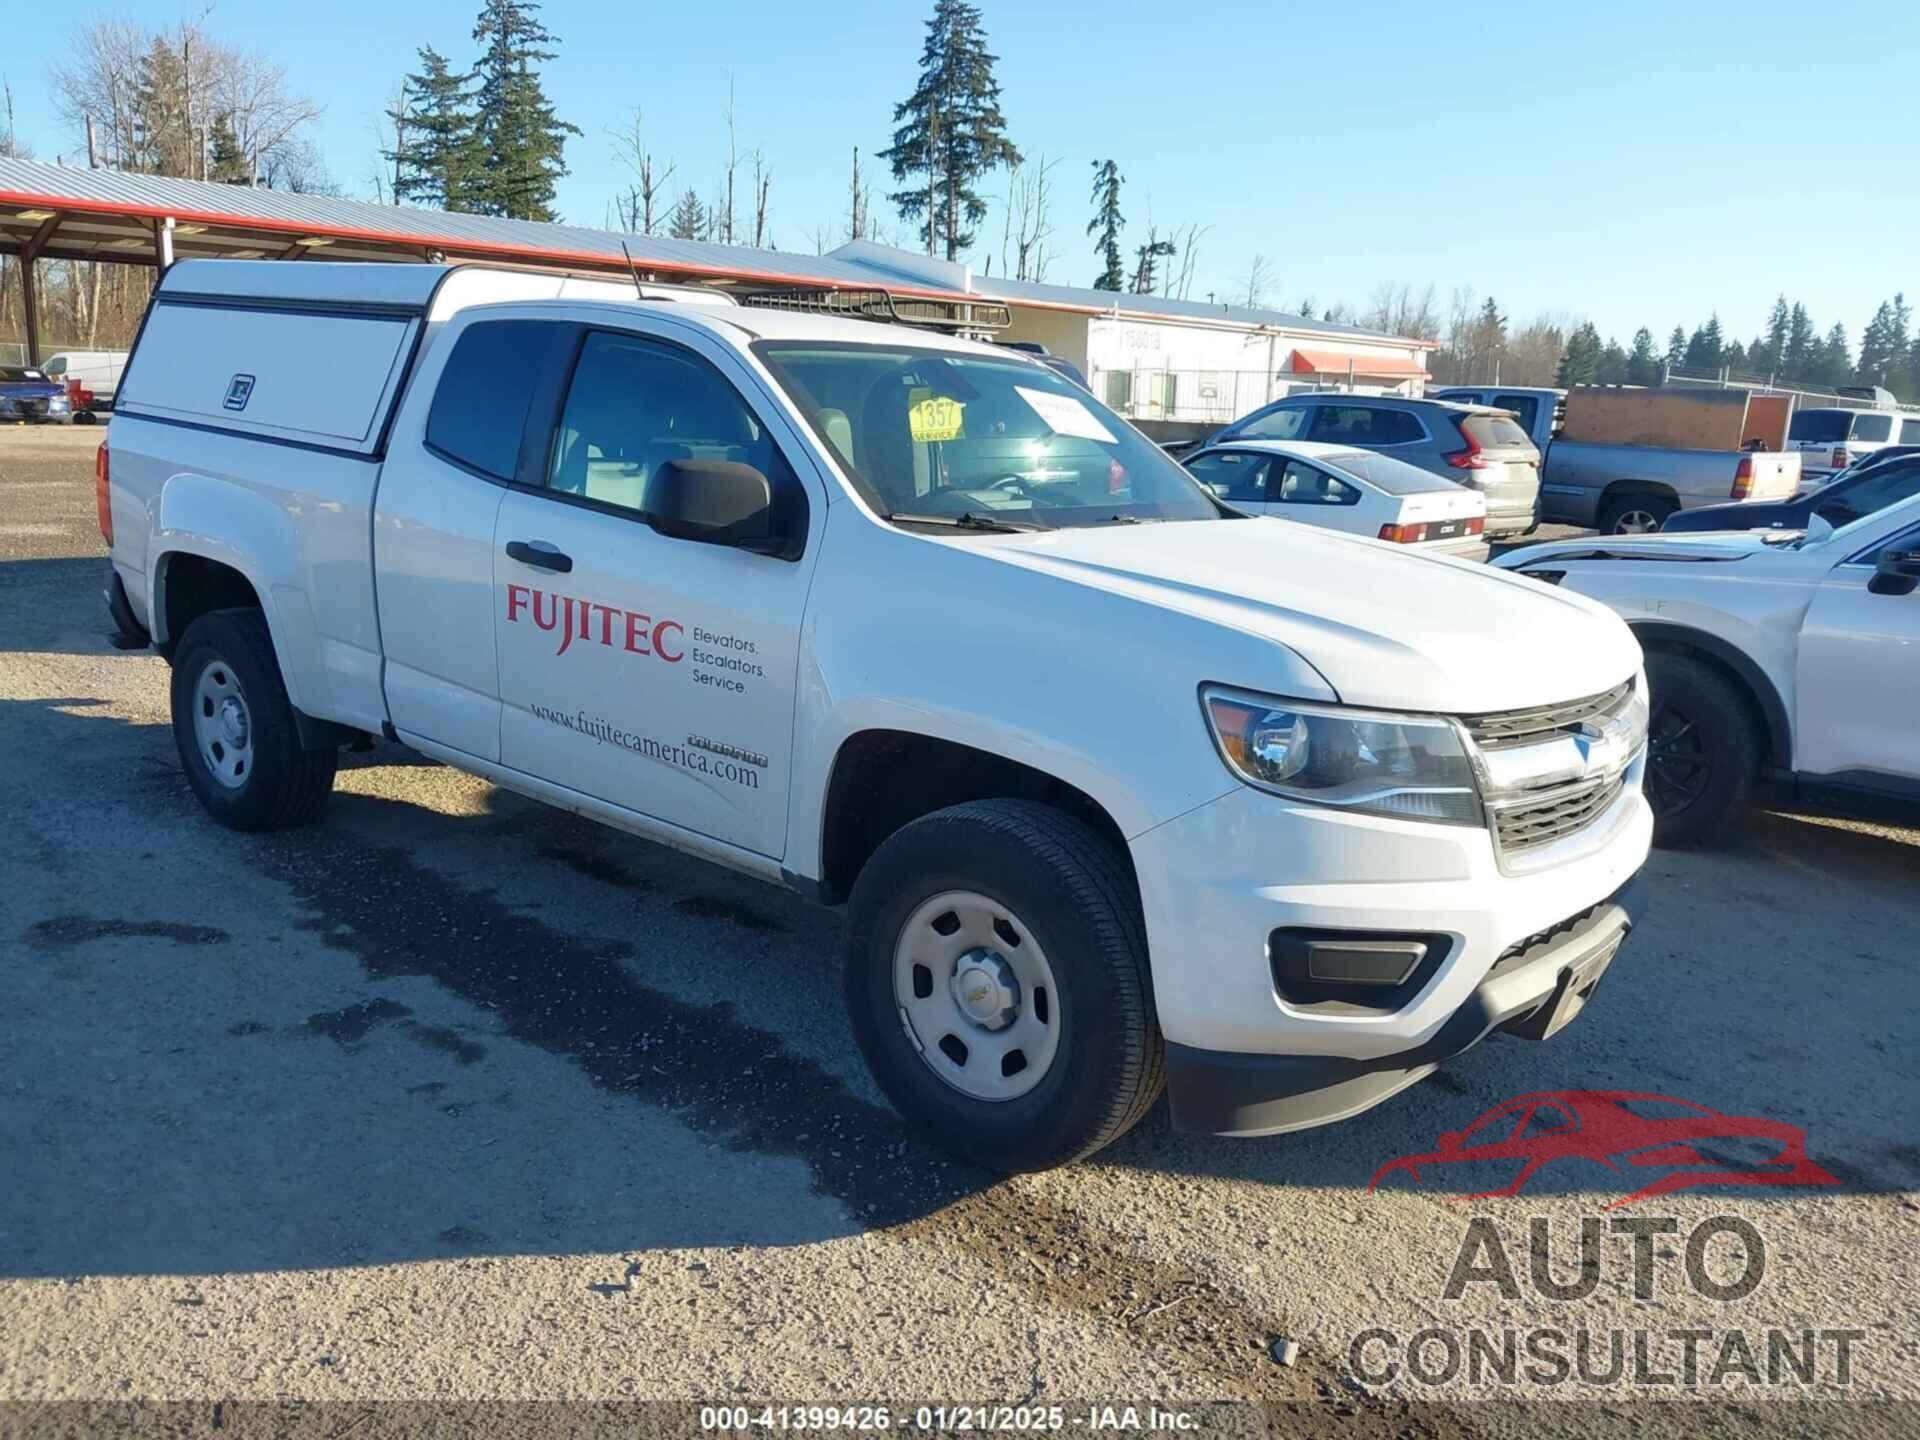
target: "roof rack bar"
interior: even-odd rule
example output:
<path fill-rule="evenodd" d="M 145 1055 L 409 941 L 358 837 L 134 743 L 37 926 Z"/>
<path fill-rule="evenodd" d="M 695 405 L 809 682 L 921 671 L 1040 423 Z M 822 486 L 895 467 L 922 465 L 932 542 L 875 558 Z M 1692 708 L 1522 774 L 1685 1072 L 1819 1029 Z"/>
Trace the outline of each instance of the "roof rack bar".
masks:
<path fill-rule="evenodd" d="M 738 292 L 737 299 L 745 306 L 843 317 L 941 330 L 956 333 L 986 333 L 1006 328 L 1011 324 L 1011 311 L 1004 302 L 898 296 L 883 288 L 851 289 L 791 287 Z"/>

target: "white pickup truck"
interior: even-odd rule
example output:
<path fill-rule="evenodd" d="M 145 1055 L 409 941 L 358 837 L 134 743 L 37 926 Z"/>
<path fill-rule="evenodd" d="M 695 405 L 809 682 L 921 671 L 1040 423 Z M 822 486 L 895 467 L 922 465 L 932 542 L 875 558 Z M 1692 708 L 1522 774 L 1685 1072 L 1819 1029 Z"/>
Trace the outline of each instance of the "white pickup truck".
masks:
<path fill-rule="evenodd" d="M 930 1141 L 995 1168 L 1040 1168 L 1090 1153 L 1134 1124 L 1169 1079 L 1176 1124 L 1238 1135 L 1302 1128 L 1363 1111 L 1497 1028 L 1542 1039 L 1576 1015 L 1630 928 L 1652 823 L 1641 789 L 1647 709 L 1639 646 L 1604 606 L 1491 569 L 1234 513 L 1085 391 L 1017 352 L 914 328 L 475 267 L 184 261 L 167 271 L 145 320 L 99 469 L 111 608 L 122 632 L 170 659 L 175 737 L 188 782 L 215 819 L 244 830 L 307 820 L 330 791 L 338 746 L 380 734 L 503 786 L 846 907 L 845 992 L 857 1041 L 888 1096 Z"/>

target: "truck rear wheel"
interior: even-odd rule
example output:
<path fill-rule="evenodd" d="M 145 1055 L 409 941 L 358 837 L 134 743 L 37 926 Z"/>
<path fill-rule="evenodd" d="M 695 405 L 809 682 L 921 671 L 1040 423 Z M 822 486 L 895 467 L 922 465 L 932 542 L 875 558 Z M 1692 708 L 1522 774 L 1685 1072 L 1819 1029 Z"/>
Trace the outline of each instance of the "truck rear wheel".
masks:
<path fill-rule="evenodd" d="M 1026 801 L 986 800 L 954 806 L 911 822 L 884 842 L 859 875 L 848 908 L 845 991 L 857 1040 L 877 1081 L 899 1111 L 928 1142 L 993 1170 L 1042 1170 L 1086 1156 L 1118 1138 L 1146 1113 L 1164 1084 L 1163 1046 L 1153 1005 L 1143 923 L 1132 878 L 1112 843 L 1079 820 L 1046 806 Z"/>
<path fill-rule="evenodd" d="M 1678 507 L 1673 500 L 1657 495 L 1631 493 L 1609 498 L 1601 510 L 1597 528 L 1603 535 L 1625 535 L 1657 532 Z"/>
<path fill-rule="evenodd" d="M 220 823 L 237 830 L 266 830 L 301 824 L 313 818 L 332 789 L 338 760 L 337 750 L 307 750 L 301 744 L 264 615 L 254 608 L 211 611 L 189 625 L 173 656 L 171 707 L 176 745 L 189 783 L 204 807 Z"/>
<path fill-rule="evenodd" d="M 1759 765 L 1759 744 L 1749 712 L 1738 692 L 1717 670 L 1684 655 L 1654 652 L 1645 659 L 1651 705 L 1645 791 L 1654 812 L 1654 841 L 1665 846 L 1683 845 L 1710 838 L 1747 794 Z"/>

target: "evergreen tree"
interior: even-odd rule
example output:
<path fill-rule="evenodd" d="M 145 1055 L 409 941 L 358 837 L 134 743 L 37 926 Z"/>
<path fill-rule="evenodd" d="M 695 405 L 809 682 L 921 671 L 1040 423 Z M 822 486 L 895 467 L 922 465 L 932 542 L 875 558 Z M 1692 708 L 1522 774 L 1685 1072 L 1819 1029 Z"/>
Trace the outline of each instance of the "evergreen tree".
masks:
<path fill-rule="evenodd" d="M 1750 351 L 1749 358 L 1757 370 L 1762 370 L 1771 375 L 1780 371 L 1784 363 L 1791 326 L 1791 311 L 1782 293 L 1777 298 L 1769 317 L 1765 338 L 1765 351 Z"/>
<path fill-rule="evenodd" d="M 1609 339 L 1600 355 L 1597 370 L 1597 384 L 1618 385 L 1627 383 L 1627 375 L 1629 360 L 1628 352 L 1614 339 Z"/>
<path fill-rule="evenodd" d="M 252 181 L 251 168 L 235 132 L 230 115 L 223 113 L 215 117 L 209 141 L 208 178 L 215 182 L 247 186 Z"/>
<path fill-rule="evenodd" d="M 1701 375 L 1717 373 L 1721 367 L 1724 342 L 1721 325 L 1716 312 L 1705 325 L 1697 328 L 1687 342 L 1683 365 L 1687 371 Z"/>
<path fill-rule="evenodd" d="M 684 190 L 669 216 L 667 223 L 668 234 L 677 240 L 698 241 L 707 238 L 710 222 L 706 208 L 691 188 Z"/>
<path fill-rule="evenodd" d="M 1862 384 L 1884 384 L 1892 359 L 1893 310 L 1890 302 L 1882 302 L 1863 332 L 1857 368 L 1853 377 Z"/>
<path fill-rule="evenodd" d="M 1682 326 L 1676 325 L 1670 336 L 1667 354 L 1667 362 L 1669 369 L 1676 369 L 1684 364 L 1688 341 L 1686 333 Z"/>
<path fill-rule="evenodd" d="M 1653 339 L 1649 329 L 1642 327 L 1635 333 L 1632 350 L 1627 357 L 1625 383 L 1641 386 L 1658 386 L 1662 377 L 1661 359 L 1655 352 Z"/>
<path fill-rule="evenodd" d="M 1745 375 L 1748 369 L 1748 356 L 1745 348 L 1740 342 L 1735 341 L 1721 352 L 1721 366 L 1734 376 Z"/>
<path fill-rule="evenodd" d="M 1806 381 L 1812 379 L 1820 361 L 1819 342 L 1810 315 L 1802 304 L 1796 302 L 1791 308 L 1788 332 L 1781 365 L 1782 378 L 1791 381 Z"/>
<path fill-rule="evenodd" d="M 538 76 L 537 65 L 554 57 L 550 46 L 558 43 L 537 17 L 541 6 L 533 0 L 485 0 L 471 37 L 483 47 L 476 69 L 474 140 L 481 164 L 469 209 L 479 213 L 550 222 L 559 219 L 553 207 L 557 181 L 568 173 L 563 159 L 566 137 L 582 133 L 577 127 L 559 120 Z"/>
<path fill-rule="evenodd" d="M 1086 234 L 1097 236 L 1095 250 L 1102 262 L 1101 272 L 1092 284 L 1095 289 L 1118 292 L 1123 288 L 1124 281 L 1120 245 L 1120 231 L 1125 222 L 1119 207 L 1122 178 L 1114 159 L 1093 162 L 1094 179 L 1091 198 L 1095 213 L 1087 228 Z"/>
<path fill-rule="evenodd" d="M 418 51 L 421 71 L 404 77 L 405 110 L 394 152 L 383 152 L 396 166 L 394 191 L 396 203 L 414 203 L 457 212 L 471 212 L 479 207 L 482 167 L 471 88 L 473 75 L 453 73 L 446 58 L 429 46 Z"/>
<path fill-rule="evenodd" d="M 1136 267 L 1130 287 L 1134 294 L 1153 294 L 1157 292 L 1158 280 L 1158 262 L 1161 258 L 1174 256 L 1175 247 L 1172 241 L 1158 238 L 1150 231 L 1148 242 L 1136 248 Z"/>
<path fill-rule="evenodd" d="M 1812 373 L 1808 378 L 1815 383 L 1827 386 L 1834 386 L 1847 383 L 1851 377 L 1853 369 L 1851 350 L 1844 325 L 1835 324 L 1829 332 L 1824 342 L 1816 342 Z"/>
<path fill-rule="evenodd" d="M 942 251 L 950 261 L 974 243 L 974 228 L 987 214 L 987 203 L 976 187 L 980 178 L 998 165 L 1019 163 L 1020 153 L 1007 137 L 994 74 L 995 56 L 988 52 L 980 9 L 962 0 L 936 0 L 922 52 L 920 76 L 912 95 L 895 107 L 893 145 L 879 154 L 890 162 L 895 181 L 919 180 L 890 196 L 904 218 L 919 219 L 929 254 Z"/>
<path fill-rule="evenodd" d="M 1595 326 L 1590 322 L 1584 322 L 1576 328 L 1568 338 L 1567 347 L 1558 367 L 1555 384 L 1563 388 L 1579 385 L 1600 383 L 1605 348 Z"/>

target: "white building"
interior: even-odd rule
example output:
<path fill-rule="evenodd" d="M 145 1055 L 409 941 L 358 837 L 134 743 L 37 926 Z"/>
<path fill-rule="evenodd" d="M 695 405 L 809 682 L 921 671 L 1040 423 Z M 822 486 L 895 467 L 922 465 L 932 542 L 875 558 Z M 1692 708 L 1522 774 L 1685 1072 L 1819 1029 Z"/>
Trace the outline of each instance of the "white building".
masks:
<path fill-rule="evenodd" d="M 1070 361 L 1088 376 L 1092 389 L 1111 407 L 1134 420 L 1224 424 L 1270 401 L 1301 390 L 1347 388 L 1366 393 L 1420 394 L 1427 376 L 1425 357 L 1436 342 L 1388 336 L 1281 312 L 976 275 L 969 266 L 859 240 L 839 247 L 828 258 L 872 274 L 876 285 L 908 284 L 976 295 L 1008 305 L 1013 323 L 997 339 L 1044 345 L 1048 353 Z"/>

